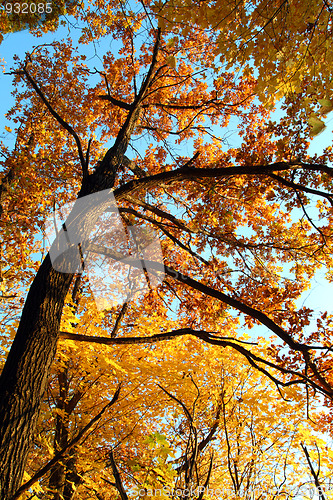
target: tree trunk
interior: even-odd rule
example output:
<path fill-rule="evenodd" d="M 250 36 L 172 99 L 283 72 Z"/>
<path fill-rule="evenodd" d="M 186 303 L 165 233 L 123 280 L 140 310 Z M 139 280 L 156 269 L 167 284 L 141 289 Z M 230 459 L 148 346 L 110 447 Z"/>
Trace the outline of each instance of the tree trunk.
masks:
<path fill-rule="evenodd" d="M 49 256 L 46 256 L 37 274 L 29 291 L 23 311 L 19 327 L 0 378 L 0 479 L 0 499 L 9 500 L 21 484 L 29 447 L 36 424 L 52 361 L 55 355 L 61 316 L 65 298 L 73 277 L 72 274 L 59 273 L 52 268 Z"/>
<path fill-rule="evenodd" d="M 0 496 L 1 500 L 9 500 L 21 484 L 29 446 L 36 426 L 40 407 L 53 359 L 55 355 L 63 306 L 73 278 L 73 255 L 78 253 L 78 246 L 75 242 L 56 261 L 57 268 L 65 272 L 56 271 L 52 266 L 49 253 L 45 258 L 30 288 L 23 310 L 18 330 L 5 364 L 0 380 Z M 69 218 L 74 214 L 71 224 L 79 235 L 89 235 L 108 201 L 99 205 L 87 197 L 87 203 L 79 201 L 74 206 Z M 82 187 L 78 198 L 113 187 L 119 154 L 110 157 L 111 148 L 106 154 L 108 161 L 103 163 L 104 172 L 97 171 L 89 177 Z"/>
<path fill-rule="evenodd" d="M 0 484 L 1 500 L 9 500 L 21 484 L 29 446 L 36 426 L 40 406 L 45 389 L 51 365 L 55 355 L 63 306 L 74 275 L 73 271 L 78 254 L 78 244 L 69 242 L 69 249 L 61 254 L 53 264 L 64 272 L 57 272 L 52 266 L 49 253 L 45 258 L 30 288 L 22 314 L 18 330 L 0 378 Z M 92 199 L 88 197 L 82 202 L 82 193 L 89 195 L 103 188 L 111 188 L 114 183 L 116 168 L 108 162 L 108 172 L 103 176 L 100 172 L 92 174 L 79 193 L 79 198 L 67 220 L 71 220 L 67 227 L 76 232 L 75 237 L 88 237 L 95 225 L 98 218 L 109 202 L 103 194 Z M 65 247 L 60 243 L 54 246 L 62 251 Z M 95 199 L 102 199 L 101 203 L 97 204 Z M 63 238 L 68 234 L 62 233 Z"/>
<path fill-rule="evenodd" d="M 66 254 L 71 256 L 67 260 L 64 252 L 56 266 L 65 272 L 57 272 L 52 266 L 49 253 L 45 258 L 30 288 L 23 310 L 19 327 L 0 378 L 0 500 L 9 500 L 21 485 L 29 447 L 36 425 L 40 407 L 53 359 L 55 355 L 64 301 L 69 290 L 74 274 L 65 270 L 72 268 L 71 255 L 77 254 L 77 244 L 73 244 Z M 118 135 L 115 145 L 108 150 L 98 169 L 85 180 L 79 193 L 78 199 L 113 187 L 118 166 L 121 165 L 132 131 L 139 114 L 139 108 L 135 108 L 130 114 Z M 87 199 L 87 204 L 79 202 L 75 205 L 68 219 L 75 214 L 71 223 L 80 235 L 88 236 L 94 227 L 98 217 L 109 203 L 102 194 L 100 205 L 96 204 L 94 200 Z"/>

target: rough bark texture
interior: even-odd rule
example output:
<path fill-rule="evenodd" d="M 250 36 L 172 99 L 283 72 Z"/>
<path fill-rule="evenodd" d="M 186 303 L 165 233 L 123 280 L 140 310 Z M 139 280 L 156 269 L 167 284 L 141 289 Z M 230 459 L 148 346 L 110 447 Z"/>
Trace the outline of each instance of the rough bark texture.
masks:
<path fill-rule="evenodd" d="M 53 269 L 48 254 L 42 264 L 30 288 L 22 314 L 19 327 L 0 378 L 0 496 L 1 500 L 9 500 L 21 484 L 28 451 L 36 425 L 41 402 L 45 389 L 51 365 L 55 355 L 61 317 L 65 299 L 74 275 L 69 273 L 61 273 Z M 119 152 L 114 151 L 115 160 L 111 163 L 109 149 L 107 163 L 102 164 L 103 170 L 91 175 L 83 185 L 79 195 L 81 197 L 103 189 L 112 188 L 115 179 L 116 169 L 116 164 L 119 160 Z M 95 209 L 92 205 L 91 210 L 83 213 L 86 235 L 92 230 L 96 221 Z M 120 147 L 124 149 L 123 142 Z"/>
<path fill-rule="evenodd" d="M 41 402 L 45 389 L 51 364 L 55 354 L 61 316 L 65 298 L 74 275 L 58 273 L 53 269 L 48 255 L 39 270 L 30 289 L 23 311 L 19 327 L 0 379 L 0 445 L 1 449 L 0 460 L 0 482 L 1 500 L 8 500 L 20 486 L 29 447 L 35 427 Z"/>
<path fill-rule="evenodd" d="M 51 365 L 55 355 L 63 306 L 74 275 L 69 273 L 61 273 L 53 269 L 48 254 L 42 264 L 30 288 L 21 317 L 19 327 L 0 378 L 0 496 L 1 500 L 9 500 L 21 484 L 28 451 L 36 425 L 41 402 L 45 389 Z M 118 164 L 122 157 L 118 150 L 125 151 L 130 135 L 128 131 L 122 142 L 109 150 L 98 171 L 88 177 L 82 186 L 79 197 L 113 187 Z M 83 211 L 85 234 L 89 234 L 96 221 L 95 207 L 92 206 L 90 211 Z M 132 131 L 137 114 L 125 122 Z"/>

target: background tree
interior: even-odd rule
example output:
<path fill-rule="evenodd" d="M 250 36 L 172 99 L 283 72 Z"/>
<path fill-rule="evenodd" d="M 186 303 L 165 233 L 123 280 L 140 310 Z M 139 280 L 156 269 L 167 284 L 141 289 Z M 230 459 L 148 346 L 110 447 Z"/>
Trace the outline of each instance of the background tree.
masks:
<path fill-rule="evenodd" d="M 59 428 L 66 430 L 66 437 L 69 442 L 104 403 L 107 392 L 112 392 L 119 381 L 122 385 L 119 399 L 73 452 L 67 454 L 34 485 L 36 494 L 45 498 L 71 498 L 75 490 L 77 498 L 113 498 L 118 487 L 123 489 L 129 498 L 142 498 L 146 489 L 147 498 L 169 498 L 168 492 L 174 492 L 175 498 L 181 498 L 181 491 L 193 491 L 191 498 L 198 498 L 203 485 L 209 485 L 211 498 L 249 498 L 265 494 L 269 498 L 284 497 L 303 493 L 310 495 L 315 483 L 309 476 L 307 463 L 300 451 L 300 443 L 317 441 L 321 460 L 321 475 L 323 488 L 328 489 L 331 472 L 331 455 L 324 441 L 319 441 L 311 422 L 305 423 L 302 390 L 294 388 L 282 391 L 287 401 L 283 401 L 274 384 L 248 366 L 241 355 L 233 354 L 230 349 L 222 350 L 218 347 L 207 350 L 200 340 L 186 338 L 158 344 L 154 349 L 133 345 L 130 351 L 124 346 L 107 349 L 108 355 L 99 349 L 81 349 L 77 343 L 62 341 L 60 349 L 38 427 L 39 432 L 26 471 L 33 478 L 53 455 L 53 436 L 57 437 Z M 64 395 L 64 374 L 65 370 L 68 383 Z M 315 408 L 311 408 L 312 419 L 316 413 Z M 77 397 L 79 387 L 81 399 Z"/>
<path fill-rule="evenodd" d="M 4 150 L 2 189 L 1 193 L 3 246 L 2 279 L 9 280 L 9 292 L 5 293 L 5 315 L 14 322 L 23 293 L 30 286 L 14 340 L 0 378 L 1 450 L 1 483 L 3 499 L 11 498 L 19 488 L 59 337 L 103 345 L 154 343 L 188 335 L 209 345 L 232 348 L 280 387 L 304 385 L 304 397 L 320 393 L 331 399 L 332 391 L 329 367 L 331 362 L 330 341 L 321 327 L 315 333 L 305 329 L 311 320 L 311 310 L 297 307 L 296 300 L 309 285 L 316 269 L 324 264 L 330 271 L 331 219 L 331 150 L 327 149 L 321 157 L 310 158 L 307 154 L 309 124 L 299 105 L 308 91 L 304 86 L 298 95 L 288 95 L 284 103 L 286 115 L 278 124 L 269 122 L 269 111 L 255 99 L 257 83 L 251 73 L 238 74 L 222 65 L 217 69 L 212 57 L 213 38 L 194 26 L 182 36 L 176 25 L 161 31 L 146 4 L 135 13 L 134 6 L 112 3 L 91 5 L 91 10 L 77 12 L 77 18 L 87 23 L 82 31 L 81 44 L 95 41 L 108 34 L 122 44 L 118 58 L 108 51 L 98 69 L 89 68 L 69 40 L 37 47 L 13 68 L 16 104 L 8 114 L 17 124 L 17 141 L 14 151 Z M 64 307 L 71 292 L 74 296 L 74 273 L 61 273 L 53 269 L 47 254 L 34 279 L 21 269 L 25 253 L 31 258 L 40 245 L 35 235 L 43 225 L 46 212 L 71 199 L 79 198 L 105 189 L 112 189 L 125 225 L 149 224 L 157 230 L 162 242 L 165 264 L 151 263 L 158 270 L 164 270 L 166 278 L 161 286 L 134 301 L 128 312 L 118 306 L 88 324 L 83 310 L 77 310 L 75 319 Z M 237 332 L 229 334 L 236 320 L 231 308 L 243 314 L 242 326 L 264 325 L 276 337 L 263 353 L 240 341 Z M 240 146 L 228 147 L 211 126 L 226 130 L 231 117 L 236 120 L 243 140 Z M 153 142 L 144 152 L 136 150 L 133 162 L 126 156 L 130 140 L 143 134 Z M 118 260 L 119 250 L 110 237 L 108 242 L 85 249 Z M 105 207 L 80 215 L 85 234 L 91 233 Z M 120 318 L 126 314 L 129 320 L 120 337 L 116 336 Z M 13 336 L 16 324 L 4 326 L 5 343 Z M 187 144 L 190 154 L 179 156 L 180 146 Z M 81 323 L 86 327 L 85 334 L 71 331 Z M 109 336 L 98 330 L 102 324 L 108 328 Z M 92 298 L 87 284 L 82 294 Z M 282 265 L 289 267 L 286 277 Z M 67 375 L 59 373 L 65 384 Z"/>
<path fill-rule="evenodd" d="M 297 0 L 285 1 L 252 0 L 246 3 L 240 2 L 236 3 L 216 0 L 208 2 L 181 0 L 173 0 L 165 2 L 156 2 L 154 8 L 162 28 L 176 25 L 185 36 L 195 27 L 208 34 L 215 47 L 210 52 L 215 64 L 226 63 L 229 70 L 239 66 L 245 74 L 257 74 L 256 95 L 268 106 L 273 106 L 276 100 L 288 96 L 303 96 L 297 103 L 307 117 L 313 136 L 325 128 L 321 116 L 333 110 L 330 62 L 332 55 L 332 47 L 330 42 L 332 35 L 332 20 L 333 4 L 328 0 L 312 0 L 306 3 Z"/>

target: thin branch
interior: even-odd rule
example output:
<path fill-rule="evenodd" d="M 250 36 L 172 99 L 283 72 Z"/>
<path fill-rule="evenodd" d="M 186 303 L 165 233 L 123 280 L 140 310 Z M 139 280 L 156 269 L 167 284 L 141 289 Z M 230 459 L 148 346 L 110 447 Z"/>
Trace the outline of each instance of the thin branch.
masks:
<path fill-rule="evenodd" d="M 88 170 L 89 163 L 90 151 L 91 144 L 92 140 L 92 138 L 90 138 L 88 142 L 88 146 L 87 147 L 85 161 L 86 169 Z"/>
<path fill-rule="evenodd" d="M 258 356 L 243 347 L 240 343 L 247 343 L 236 339 L 225 337 L 221 337 L 214 335 L 210 332 L 194 330 L 190 328 L 184 328 L 168 332 L 157 334 L 147 337 L 124 337 L 118 338 L 102 337 L 98 337 L 68 332 L 60 332 L 60 338 L 83 342 L 88 342 L 107 345 L 117 345 L 148 344 L 160 341 L 171 340 L 179 336 L 190 335 L 194 336 L 212 345 L 224 347 L 230 347 L 236 350 L 245 357 L 252 366 L 264 374 L 277 385 L 285 387 L 297 384 L 310 384 L 313 388 L 322 392 L 332 399 L 332 390 L 327 390 L 314 382 L 311 378 L 293 370 L 282 367 Z M 286 382 L 280 381 L 258 363 L 265 365 L 284 374 L 294 377 L 294 379 Z"/>
<path fill-rule="evenodd" d="M 25 76 L 27 80 L 33 88 L 42 101 L 46 106 L 52 115 L 57 121 L 74 139 L 76 143 L 79 155 L 82 171 L 83 179 L 85 179 L 88 175 L 87 165 L 84 156 L 80 140 L 78 136 L 74 130 L 56 111 L 53 107 L 50 102 L 30 74 L 27 69 L 27 65 L 20 71 L 14 73 L 20 74 Z"/>
<path fill-rule="evenodd" d="M 320 234 L 323 241 L 323 245 L 327 245 L 327 242 L 326 237 L 322 231 L 321 230 L 321 229 L 316 226 L 309 215 L 308 214 L 306 210 L 303 202 L 297 190 L 295 190 L 296 195 L 299 202 L 301 206 L 303 212 L 306 218 L 314 229 Z"/>
<path fill-rule="evenodd" d="M 315 189 L 309 188 L 300 184 L 287 180 L 282 177 L 275 174 L 270 174 L 270 178 L 271 177 L 279 182 L 285 186 L 293 188 L 293 190 L 299 190 L 307 193 L 326 198 L 330 203 L 333 207 L 333 194 L 327 193 L 323 191 Z"/>
<path fill-rule="evenodd" d="M 192 428 L 193 424 L 193 419 L 189 411 L 183 402 L 181 401 L 175 396 L 170 393 L 164 388 L 159 384 L 157 384 L 160 389 L 168 395 L 170 399 L 172 399 L 178 403 L 183 409 L 186 416 Z"/>
<path fill-rule="evenodd" d="M 116 487 L 119 493 L 122 500 L 128 500 L 128 497 L 122 483 L 121 477 L 114 459 L 113 452 L 114 451 L 110 450 L 109 457 L 113 473 L 115 480 Z"/>
<path fill-rule="evenodd" d="M 112 337 L 110 338 L 115 338 L 117 334 L 121 324 L 121 322 L 127 310 L 128 306 L 128 302 L 125 302 L 122 307 L 120 312 L 117 317 L 112 331 L 110 336 Z"/>
<path fill-rule="evenodd" d="M 308 452 L 306 445 L 305 446 L 302 442 L 300 443 L 305 455 L 313 478 L 319 495 L 320 500 L 326 500 L 325 495 L 324 497 L 323 489 L 321 485 L 319 480 L 319 476 L 315 471 Z"/>
<path fill-rule="evenodd" d="M 208 472 L 206 480 L 204 484 L 204 488 L 202 489 L 198 498 L 198 500 L 202 500 L 203 498 L 204 492 L 208 489 L 209 481 L 211 475 L 213 462 L 214 452 L 212 452 L 210 460 L 210 463 Z"/>

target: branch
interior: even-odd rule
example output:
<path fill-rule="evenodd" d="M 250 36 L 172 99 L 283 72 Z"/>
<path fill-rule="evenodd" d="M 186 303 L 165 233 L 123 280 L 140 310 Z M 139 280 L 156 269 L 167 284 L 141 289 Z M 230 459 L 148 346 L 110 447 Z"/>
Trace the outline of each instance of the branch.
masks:
<path fill-rule="evenodd" d="M 110 336 L 112 337 L 110 338 L 115 338 L 117 334 L 121 324 L 121 322 L 123 318 L 126 313 L 128 306 L 128 302 L 125 302 L 122 307 L 117 317 L 112 331 Z"/>
<path fill-rule="evenodd" d="M 37 84 L 27 70 L 26 65 L 23 70 L 16 74 L 23 74 L 46 106 L 50 112 L 52 116 L 56 119 L 61 126 L 74 137 L 77 147 L 79 155 L 81 165 L 82 169 L 83 179 L 86 179 L 88 175 L 88 171 L 86 161 L 83 152 L 80 140 L 78 136 L 72 127 L 58 114 Z"/>
<path fill-rule="evenodd" d="M 204 488 L 202 489 L 198 498 L 198 500 L 202 500 L 203 498 L 204 493 L 208 488 L 210 478 L 212 471 L 213 462 L 214 452 L 212 452 L 210 460 L 210 463 L 208 472 L 206 480 L 204 484 Z"/>
<path fill-rule="evenodd" d="M 109 458 L 110 460 L 114 478 L 115 480 L 116 487 L 119 493 L 122 500 L 128 500 L 128 497 L 124 489 L 119 471 L 118 470 L 113 454 L 112 450 L 110 450 Z"/>
<path fill-rule="evenodd" d="M 106 100 L 117 106 L 121 108 L 129 111 L 132 109 L 132 105 L 120 100 L 115 98 L 110 95 L 100 95 L 96 97 L 101 100 Z"/>
<path fill-rule="evenodd" d="M 164 266 L 164 270 L 167 275 L 207 295 L 217 299 L 222 302 L 234 308 L 255 319 L 268 328 L 293 349 L 302 352 L 310 349 L 306 346 L 294 341 L 290 335 L 265 314 L 244 303 L 239 300 L 228 295 L 218 290 L 212 288 L 185 275 L 180 272 L 173 269 L 168 266 Z M 156 263 L 145 261 L 146 266 L 152 264 L 152 268 L 156 268 Z"/>
<path fill-rule="evenodd" d="M 166 393 L 168 397 L 178 403 L 182 408 L 188 420 L 190 428 L 190 434 L 188 440 L 187 447 L 185 455 L 185 463 L 183 464 L 182 471 L 185 470 L 185 481 L 187 485 L 191 479 L 194 466 L 195 466 L 198 454 L 198 448 L 197 431 L 193 421 L 193 418 L 189 411 L 184 403 L 175 396 L 169 392 L 159 384 L 157 384 L 159 388 Z M 188 456 L 188 450 L 191 444 L 191 456 Z"/>
<path fill-rule="evenodd" d="M 153 49 L 153 53 L 152 60 L 151 64 L 145 79 L 144 80 L 142 84 L 136 100 L 139 102 L 144 98 L 152 79 L 154 70 L 155 70 L 157 62 L 157 56 L 158 54 L 161 37 L 161 30 L 159 27 L 157 30 L 157 34 L 155 44 Z"/>
<path fill-rule="evenodd" d="M 321 486 L 319 480 L 319 474 L 315 472 L 306 446 L 302 442 L 300 443 L 305 455 L 312 475 L 314 479 L 315 484 L 318 491 L 320 500 L 326 500 Z"/>
<path fill-rule="evenodd" d="M 189 277 L 180 272 L 160 263 L 152 261 L 134 259 L 133 261 L 128 259 L 127 264 L 137 267 L 139 261 L 144 271 L 153 270 L 164 271 L 168 276 L 197 290 L 208 296 L 212 297 L 223 303 L 228 305 L 253 318 L 268 328 L 280 338 L 292 349 L 302 353 L 306 364 L 317 378 L 321 385 L 320 387 L 311 380 L 311 385 L 323 391 L 332 398 L 333 393 L 333 389 L 325 379 L 318 371 L 314 363 L 311 359 L 309 353 L 311 346 L 294 341 L 291 335 L 276 323 L 264 313 L 242 302 L 238 299 L 230 296 L 222 292 Z M 124 256 L 120 253 L 96 244 L 87 244 L 85 249 L 108 256 L 116 260 L 121 260 Z M 305 380 L 310 380 L 306 376 Z M 252 359 L 251 363 L 254 367 Z"/>
<path fill-rule="evenodd" d="M 86 170 L 88 171 L 89 160 L 90 154 L 90 150 L 92 139 L 91 137 L 88 142 L 88 146 L 87 147 L 85 160 Z"/>
<path fill-rule="evenodd" d="M 133 259 L 133 260 L 127 259 L 126 264 L 136 266 L 140 262 L 144 270 L 155 270 L 163 272 L 174 279 L 193 288 L 234 308 L 258 321 L 268 328 L 280 338 L 291 348 L 297 351 L 304 352 L 310 351 L 311 347 L 294 341 L 290 334 L 289 334 L 264 313 L 244 303 L 237 299 L 185 275 L 179 271 L 175 270 L 168 266 L 154 261 Z M 100 245 L 94 244 L 87 244 L 84 249 L 108 256 L 116 260 L 120 260 L 123 258 L 122 254 Z"/>
<path fill-rule="evenodd" d="M 206 436 L 202 439 L 198 445 L 198 452 L 201 452 L 213 438 L 218 428 L 220 419 L 220 415 L 222 407 L 222 399 L 218 404 L 214 422 L 210 429 L 210 430 Z M 184 456 L 179 459 L 176 460 L 185 459 L 185 462 L 175 469 L 178 474 L 182 472 L 189 467 L 188 460 Z"/>
<path fill-rule="evenodd" d="M 158 28 L 150 67 L 137 96 L 130 107 L 129 112 L 123 125 L 119 131 L 113 146 L 106 152 L 103 159 L 95 170 L 95 172 L 89 176 L 89 182 L 83 184 L 79 194 L 79 198 L 87 194 L 91 194 L 91 185 L 95 192 L 109 188 L 108 178 L 112 177 L 112 185 L 118 167 L 122 164 L 132 133 L 140 115 L 141 106 L 142 102 L 151 83 L 152 76 L 157 64 L 157 57 L 159 48 L 161 32 Z"/>
<path fill-rule="evenodd" d="M 189 229 L 183 221 L 178 220 L 175 216 L 156 207 L 133 197 L 129 196 L 125 198 L 132 203 L 145 209 L 145 211 L 149 211 L 164 219 L 167 219 L 180 229 L 188 233 L 195 233 L 196 231 Z M 119 207 L 119 213 L 126 212 L 132 213 L 136 211 L 134 209 L 128 208 Z M 143 219 L 143 215 L 137 212 L 138 216 L 139 216 Z M 149 216 L 144 216 L 147 217 Z"/>
<path fill-rule="evenodd" d="M 213 98 L 200 104 L 192 105 L 187 105 L 175 103 L 153 103 L 142 106 L 144 107 L 148 107 L 152 106 L 164 108 L 169 109 L 174 109 L 181 110 L 185 109 L 192 110 L 201 109 L 206 106 L 213 107 L 235 107 L 240 106 L 250 98 L 256 94 L 252 94 L 245 98 L 241 101 L 236 103 L 225 103 L 217 98 Z"/>
<path fill-rule="evenodd" d="M 181 182 L 185 180 L 191 180 L 195 181 L 206 178 L 216 178 L 220 179 L 232 176 L 242 175 L 249 176 L 268 176 L 274 172 L 283 171 L 299 168 L 306 170 L 315 170 L 322 171 L 333 177 L 333 169 L 323 164 L 309 164 L 296 161 L 291 162 L 281 162 L 265 165 L 243 165 L 239 166 L 215 168 L 216 167 L 208 168 L 189 168 L 185 166 L 170 171 L 164 172 L 143 178 L 130 181 L 113 192 L 117 200 L 124 199 L 134 193 L 139 189 L 145 188 L 147 190 L 150 188 L 167 186 L 175 182 Z"/>
<path fill-rule="evenodd" d="M 98 337 L 68 332 L 60 332 L 60 338 L 83 342 L 88 342 L 106 345 L 115 345 L 148 344 L 160 341 L 171 340 L 180 336 L 191 335 L 196 337 L 212 345 L 223 347 L 229 347 L 235 349 L 247 359 L 250 365 L 264 374 L 278 386 L 280 385 L 284 387 L 300 383 L 305 384 L 310 384 L 314 389 L 324 392 L 328 397 L 332 397 L 332 390 L 326 390 L 317 384 L 309 377 L 298 372 L 280 366 L 258 356 L 246 349 L 241 344 L 251 344 L 251 343 L 228 337 L 221 337 L 213 334 L 215 333 L 200 330 L 196 331 L 189 328 L 183 328 L 168 332 L 157 334 L 147 337 L 124 337 L 118 338 L 102 337 Z M 264 368 L 257 364 L 261 363 L 284 374 L 299 378 L 285 382 L 279 380 Z"/>
<path fill-rule="evenodd" d="M 164 228 L 165 224 L 157 221 L 151 217 L 142 214 L 134 209 L 130 208 L 119 208 L 119 213 L 130 213 L 143 220 L 147 221 L 156 226 L 172 241 L 181 248 L 207 266 L 209 266 L 209 262 L 191 249 L 191 248 L 183 243 L 166 229 Z M 190 230 L 187 231 L 190 232 Z"/>
<path fill-rule="evenodd" d="M 307 193 L 312 194 L 326 198 L 330 203 L 333 207 L 333 194 L 327 193 L 323 191 L 315 189 L 309 188 L 300 184 L 287 180 L 282 177 L 275 174 L 270 174 L 270 178 L 271 177 L 279 182 L 284 185 L 293 189 L 294 190 L 300 190 Z"/>
<path fill-rule="evenodd" d="M 132 105 L 129 113 L 126 120 L 117 137 L 115 144 L 113 148 L 115 149 L 119 146 L 121 142 L 128 134 L 130 128 L 131 133 L 139 116 L 139 113 L 142 101 L 143 100 L 151 82 L 152 76 L 157 64 L 157 58 L 159 47 L 161 35 L 161 31 L 158 27 L 157 34 L 155 44 L 153 50 L 152 60 L 147 74 L 141 86 L 138 94 Z"/>
<path fill-rule="evenodd" d="M 106 95 L 100 95 L 96 97 L 97 99 L 106 100 L 110 101 L 113 104 L 123 109 L 125 109 L 129 111 L 131 110 L 131 105 L 121 100 L 115 98 L 111 96 L 109 84 L 106 74 L 100 71 L 95 68 L 95 70 L 93 71 L 86 70 L 91 74 L 95 74 L 97 73 L 103 76 L 107 89 L 108 94 Z"/>
<path fill-rule="evenodd" d="M 175 401 L 182 407 L 192 429 L 193 425 L 193 419 L 189 411 L 183 402 L 181 401 L 175 396 L 170 393 L 164 388 L 159 384 L 157 384 L 159 388 L 167 394 L 169 398 Z"/>

